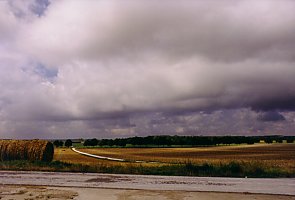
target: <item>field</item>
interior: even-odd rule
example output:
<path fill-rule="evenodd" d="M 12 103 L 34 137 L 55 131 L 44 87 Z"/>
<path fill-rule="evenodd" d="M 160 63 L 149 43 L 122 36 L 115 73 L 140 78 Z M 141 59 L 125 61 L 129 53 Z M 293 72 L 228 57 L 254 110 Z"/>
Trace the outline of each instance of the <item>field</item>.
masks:
<path fill-rule="evenodd" d="M 0 170 L 18 170 L 41 171 L 85 172 L 91 172 L 121 174 L 135 174 L 158 175 L 189 176 L 247 177 L 295 177 L 295 144 L 256 144 L 254 145 L 220 146 L 212 147 L 178 148 L 91 148 L 79 149 L 80 151 L 107 157 L 125 159 L 125 162 L 121 162 L 98 159 L 81 155 L 73 151 L 69 148 L 55 148 L 54 157 L 52 162 L 20 160 L 9 160 L 0 162 Z"/>
<path fill-rule="evenodd" d="M 288 174 L 283 176 L 294 176 L 295 168 L 295 144 L 258 144 L 254 145 L 227 146 L 207 147 L 185 148 L 92 148 L 78 149 L 81 151 L 102 156 L 125 159 L 129 162 L 119 162 L 103 160 L 93 158 L 77 154 L 70 149 L 62 148 L 57 148 L 55 151 L 54 160 L 69 163 L 87 165 L 95 167 L 112 169 L 119 173 L 141 173 L 145 174 L 145 170 L 149 168 L 147 174 L 152 174 L 157 173 L 157 167 L 159 171 L 168 171 L 183 165 L 185 169 L 176 169 L 179 170 L 192 170 L 192 175 L 201 175 L 204 173 L 208 175 L 218 176 L 218 173 L 226 173 L 221 175 L 230 176 L 231 172 L 221 172 L 226 170 L 231 171 L 236 170 L 235 176 L 241 176 L 253 173 L 253 176 L 257 176 L 260 173 L 270 173 L 270 177 L 277 176 L 281 173 Z M 146 161 L 143 163 L 135 163 L 135 161 Z M 206 172 L 199 173 L 200 168 Z M 209 172 L 214 170 L 219 172 Z M 197 170 L 196 174 L 194 170 Z M 178 173 L 173 175 L 179 175 Z"/>
<path fill-rule="evenodd" d="M 184 163 L 188 162 L 197 163 L 209 162 L 211 163 L 235 161 L 243 161 L 248 162 L 259 161 L 282 167 L 295 167 L 295 144 L 259 144 L 257 145 L 226 146 L 214 147 L 181 148 L 110 148 L 80 149 L 81 151 L 93 154 L 117 158 L 121 158 L 133 161 L 137 160 L 150 161 L 155 161 L 167 163 Z"/>

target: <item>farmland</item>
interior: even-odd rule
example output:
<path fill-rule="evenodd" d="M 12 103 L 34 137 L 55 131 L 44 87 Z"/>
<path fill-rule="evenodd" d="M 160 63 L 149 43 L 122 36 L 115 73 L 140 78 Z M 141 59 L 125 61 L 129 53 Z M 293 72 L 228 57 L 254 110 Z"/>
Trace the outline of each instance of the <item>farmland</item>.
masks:
<path fill-rule="evenodd" d="M 78 154 L 67 148 L 56 148 L 55 153 L 54 160 L 68 163 L 86 165 L 101 169 L 102 165 L 106 169 L 113 169 L 115 173 L 125 173 L 153 174 L 159 171 L 167 169 L 165 173 L 170 170 L 182 170 L 174 168 L 182 167 L 194 169 L 199 166 L 203 167 L 208 175 L 219 176 L 214 172 L 210 172 L 210 170 L 225 171 L 237 167 L 239 172 L 233 176 L 243 176 L 244 174 L 255 173 L 253 176 L 260 176 L 259 172 L 264 170 L 266 177 L 268 172 L 275 173 L 270 175 L 271 177 L 276 176 L 282 176 L 280 174 L 286 174 L 283 176 L 294 176 L 295 166 L 295 144 L 257 144 L 255 145 L 225 146 L 213 147 L 179 148 L 92 148 L 78 149 L 81 151 L 97 155 L 128 160 L 128 162 L 119 162 L 96 159 Z M 135 163 L 136 160 L 145 161 L 144 163 Z M 220 175 L 231 176 L 230 173 Z M 181 175 L 172 173 L 167 175 Z M 193 171 L 192 175 L 200 175 L 199 173 L 195 174 Z"/>
<path fill-rule="evenodd" d="M 124 159 L 124 162 L 120 162 L 103 159 L 98 159 L 82 155 L 75 152 L 70 148 L 60 147 L 62 148 L 55 148 L 53 162 L 45 162 L 41 160 L 17 160 L 13 159 L 0 161 L 0 169 L 5 170 L 63 171 L 64 172 L 91 172 L 121 174 L 171 175 L 178 176 L 211 176 L 234 177 L 295 177 L 295 144 L 278 143 L 274 144 L 235 145 L 205 147 L 175 148 L 98 148 L 79 148 L 79 151 L 100 156 L 113 158 Z"/>
<path fill-rule="evenodd" d="M 263 161 L 272 163 L 276 162 L 280 163 L 284 165 L 289 161 L 295 161 L 295 145 L 291 144 L 270 144 L 272 145 L 264 144 L 258 144 L 256 145 L 226 146 L 214 147 L 179 148 L 108 148 L 92 148 L 80 149 L 81 151 L 93 154 L 111 157 L 120 158 L 126 159 L 132 161 L 136 160 L 153 161 L 163 162 L 170 163 L 183 163 L 189 161 L 196 163 L 201 163 L 205 161 L 216 162 L 226 162 L 234 160 L 239 161 Z"/>

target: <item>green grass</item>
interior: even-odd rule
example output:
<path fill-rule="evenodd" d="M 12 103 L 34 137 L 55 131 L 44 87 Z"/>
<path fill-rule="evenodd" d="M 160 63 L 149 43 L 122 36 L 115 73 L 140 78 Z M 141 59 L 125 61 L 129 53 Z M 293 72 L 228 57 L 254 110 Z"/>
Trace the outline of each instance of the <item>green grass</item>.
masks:
<path fill-rule="evenodd" d="M 129 165 L 111 165 L 101 164 L 95 165 L 71 164 L 63 162 L 57 161 L 50 162 L 48 163 L 44 162 L 16 161 L 5 161 L 0 163 L 0 170 L 13 170 L 36 171 L 47 171 L 74 172 L 93 172 L 102 173 L 125 174 L 161 175 L 186 176 L 195 176 L 228 177 L 246 177 L 267 178 L 290 177 L 295 177 L 295 172 L 290 172 L 282 170 L 279 168 L 268 168 L 259 163 L 252 163 L 252 164 L 240 162 L 232 162 L 225 164 L 210 164 L 206 163 L 199 165 L 188 162 L 184 164 L 174 164 L 157 166 Z"/>

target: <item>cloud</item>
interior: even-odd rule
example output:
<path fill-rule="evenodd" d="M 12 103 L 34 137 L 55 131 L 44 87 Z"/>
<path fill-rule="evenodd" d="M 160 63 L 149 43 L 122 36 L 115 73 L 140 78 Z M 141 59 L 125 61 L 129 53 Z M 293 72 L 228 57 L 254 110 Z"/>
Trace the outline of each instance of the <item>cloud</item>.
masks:
<path fill-rule="evenodd" d="M 262 113 L 258 116 L 258 120 L 263 121 L 269 122 L 270 121 L 276 122 L 277 121 L 282 121 L 286 120 L 284 116 L 281 114 L 277 112 L 273 111 L 269 111 L 269 112 Z"/>
<path fill-rule="evenodd" d="M 10 9 L 11 13 L 15 14 L 13 15 L 21 19 L 27 19 L 25 20 L 31 19 L 35 17 L 39 17 L 43 15 L 50 3 L 49 0 L 28 0 L 24 1 L 16 0 L 9 0 L 11 1 L 6 1 Z"/>
<path fill-rule="evenodd" d="M 170 1 L 169 4 L 152 1 L 128 1 L 124 2 L 116 1 L 101 1 L 97 2 L 89 1 L 54 1 L 44 17 L 32 24 L 27 31 L 25 40 L 35 48 L 27 49 L 44 59 L 50 58 L 49 62 L 80 58 L 89 59 L 103 59 L 129 56 L 133 59 L 144 54 L 158 54 L 167 56 L 178 60 L 184 58 L 198 56 L 220 61 L 241 61 L 252 58 L 283 60 L 294 60 L 294 53 L 290 52 L 288 48 L 293 49 L 294 45 L 292 41 L 294 32 L 293 20 L 294 16 L 293 12 L 294 4 L 291 0 L 279 2 L 275 1 L 242 1 L 234 3 L 230 0 L 217 3 L 210 1 L 206 3 L 200 1 L 188 2 Z M 52 58 L 48 53 L 60 53 Z"/>
<path fill-rule="evenodd" d="M 25 50 L 48 65 L 58 65 L 59 74 L 61 78 L 57 84 L 70 90 L 76 80 L 81 80 L 76 89 L 91 95 L 85 103 L 90 104 L 92 100 L 105 100 L 108 105 L 100 102 L 101 108 L 96 108 L 97 112 L 122 112 L 127 110 L 172 109 L 208 109 L 216 107 L 253 107 L 253 109 L 264 109 L 260 102 L 287 101 L 295 96 L 294 89 L 289 87 L 294 83 L 293 78 L 295 71 L 293 67 L 294 61 L 294 26 L 292 22 L 295 17 L 292 13 L 293 3 L 286 1 L 279 3 L 272 1 L 266 1 L 257 4 L 256 8 L 253 1 L 231 4 L 230 0 L 215 4 L 211 2 L 207 4 L 198 1 L 194 3 L 182 3 L 174 1 L 169 4 L 143 1 L 136 2 L 132 1 L 121 3 L 115 1 L 107 2 L 94 2 L 64 1 L 53 3 L 44 17 L 29 25 L 22 37 Z M 280 103 L 274 103 L 269 109 L 284 108 Z M 71 94 L 74 99 L 80 99 L 79 95 Z M 281 88 L 287 88 L 287 92 L 283 93 Z M 94 17 L 98 12 L 101 17 Z M 273 13 L 273 8 L 278 11 Z M 253 17 L 258 18 L 253 22 Z M 85 97 L 85 93 L 80 96 Z M 242 98 L 247 95 L 247 99 Z"/>
<path fill-rule="evenodd" d="M 155 119 L 150 122 L 137 122 L 148 129 L 154 125 L 154 130 L 161 133 L 184 129 L 174 116 L 182 116 L 186 113 L 215 113 L 206 115 L 194 115 L 194 118 L 206 119 L 216 126 L 212 131 L 224 126 L 213 119 L 216 115 L 215 111 L 235 110 L 239 113 L 243 113 L 242 109 L 251 109 L 256 112 L 294 112 L 295 104 L 295 67 L 295 24 L 295 2 L 287 0 L 235 1 L 230 0 L 212 1 L 173 1 L 165 2 L 141 0 L 137 1 L 99 1 L 85 0 L 39 1 L 35 0 L 25 1 L 0 1 L 0 75 L 1 79 L 0 110 L 0 120 L 5 121 L 31 122 L 74 123 L 79 121 L 90 130 L 97 130 L 116 128 L 114 132 L 125 133 L 133 133 L 126 122 L 139 114 L 142 121 L 151 113 L 161 113 L 170 119 Z M 244 119 L 255 125 L 258 116 Z M 97 122 L 97 128 L 92 121 L 111 119 L 113 122 Z M 225 118 L 234 120 L 231 116 L 221 112 Z M 246 123 L 238 128 L 250 125 Z M 105 134 L 112 134 L 107 129 Z M 223 123 L 231 123 L 225 119 Z"/>

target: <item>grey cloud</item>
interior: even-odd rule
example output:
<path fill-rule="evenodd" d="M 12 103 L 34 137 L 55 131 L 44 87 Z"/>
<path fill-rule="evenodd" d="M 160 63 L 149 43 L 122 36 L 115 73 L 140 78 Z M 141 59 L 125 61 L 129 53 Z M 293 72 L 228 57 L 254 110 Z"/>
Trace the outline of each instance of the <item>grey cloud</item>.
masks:
<path fill-rule="evenodd" d="M 35 0 L 33 4 L 30 7 L 31 11 L 39 16 L 39 17 L 43 15 L 45 12 L 47 8 L 50 4 L 50 0 Z"/>
<path fill-rule="evenodd" d="M 8 1 L 4 1 L 4 3 L 8 2 L 7 3 L 10 8 L 11 12 L 17 17 L 21 19 L 30 19 L 35 16 L 39 17 L 43 15 L 50 3 L 50 0 L 28 0 L 24 1 L 16 0 L 10 0 Z"/>
<path fill-rule="evenodd" d="M 73 84 L 73 80 L 65 79 L 81 79 L 86 80 L 89 73 L 98 75 L 91 80 L 98 91 L 92 91 L 93 100 L 100 97 L 112 103 L 110 112 L 118 112 L 127 110 L 178 109 L 190 109 L 203 110 L 220 108 L 249 107 L 260 110 L 260 102 L 275 101 L 279 98 L 283 101 L 290 99 L 294 94 L 293 89 L 288 87 L 295 83 L 292 79 L 295 73 L 293 67 L 294 30 L 292 9 L 295 5 L 289 1 L 279 3 L 272 1 L 263 1 L 258 8 L 253 9 L 255 1 L 243 1 L 234 4 L 230 1 L 204 3 L 197 1 L 193 3 L 172 2 L 168 5 L 163 3 L 140 1 L 136 3 L 132 1 L 122 4 L 117 2 L 103 3 L 92 3 L 87 4 L 73 0 L 70 4 L 73 8 L 81 9 L 91 7 L 85 15 L 73 12 L 63 19 L 56 20 L 55 16 L 63 13 L 69 4 L 65 2 L 53 4 L 46 17 L 33 23 L 30 29 L 25 32 L 25 39 L 34 47 L 27 50 L 50 64 L 54 61 L 60 64 L 60 74 L 64 79 L 60 82 L 62 87 L 68 83 Z M 88 17 L 100 11 L 105 18 L 89 22 Z M 57 36 L 50 42 L 51 34 L 48 41 L 42 42 L 47 32 Z M 85 85 L 80 84 L 79 90 L 93 90 L 88 87 L 88 83 L 84 81 Z M 101 83 L 107 83 L 106 77 L 113 80 L 108 89 Z M 287 95 L 281 94 L 282 88 L 288 89 Z M 63 29 L 64 24 L 71 24 L 71 28 Z M 270 109 L 279 108 L 283 105 L 277 104 Z M 126 97 L 128 102 L 122 101 L 122 96 Z M 109 92 L 103 94 L 99 89 Z M 271 12 L 274 8 L 278 12 Z M 283 81 L 280 77 L 287 77 Z M 258 17 L 255 21 L 252 16 Z M 130 78 L 126 82 L 125 77 Z M 242 98 L 247 95 L 247 99 Z"/>
<path fill-rule="evenodd" d="M 196 112 L 173 115 L 167 115 L 164 113 L 156 113 L 148 115 L 148 117 L 144 119 L 138 116 L 137 118 L 147 122 L 140 124 L 136 121 L 136 132 L 147 134 L 153 134 L 157 133 L 168 134 L 201 135 L 250 135 L 273 134 L 279 134 L 292 135 L 294 128 L 294 112 L 283 112 L 286 116 L 286 120 L 275 121 L 268 121 L 268 123 L 257 119 L 261 117 L 261 112 L 260 114 L 250 109 L 229 109 L 227 110 L 218 110 L 210 113 Z M 180 130 L 182 132 L 176 132 Z M 273 119 L 273 114 L 271 114 Z"/>
<path fill-rule="evenodd" d="M 291 94 L 286 91 L 285 91 L 286 93 L 281 96 L 274 98 L 264 99 L 260 99 L 262 100 L 257 102 L 251 107 L 255 110 L 262 111 L 274 110 L 276 109 L 283 110 L 295 110 L 295 98 L 294 94 Z"/>
<path fill-rule="evenodd" d="M 165 133 L 182 130 L 186 131 L 199 130 L 208 134 L 203 127 L 210 127 L 212 132 L 227 131 L 233 132 L 250 126 L 255 130 L 268 131 L 253 115 L 261 111 L 270 112 L 274 111 L 294 112 L 295 88 L 295 53 L 295 26 L 294 1 L 283 0 L 239 1 L 226 0 L 218 1 L 169 1 L 169 3 L 161 1 L 82 1 L 15 1 L 0 1 L 0 90 L 0 120 L 5 121 L 18 121 L 30 123 L 34 121 L 66 124 L 74 123 L 69 127 L 75 127 L 79 124 L 93 134 L 94 130 L 103 130 L 104 134 L 112 133 L 111 128 L 142 130 Z M 250 113 L 243 124 L 240 120 L 236 126 L 225 126 L 234 120 L 233 113 Z M 187 125 L 193 122 L 202 124 L 198 127 Z M 59 130 L 66 129 L 66 125 L 62 125 Z M 53 133 L 44 128 L 47 135 Z M 243 108 L 254 110 L 245 112 Z M 133 119 L 138 115 L 140 120 Z M 224 118 L 220 123 L 217 119 Z M 225 110 L 239 110 L 233 112 Z"/>
<path fill-rule="evenodd" d="M 92 120 L 88 120 L 84 122 L 91 127 L 96 129 L 99 128 L 121 128 L 131 128 L 136 127 L 136 125 L 130 121 L 130 117 L 121 117 L 123 118 L 110 119 L 106 119 Z"/>
<path fill-rule="evenodd" d="M 56 69 L 49 69 L 44 66 L 41 64 L 37 64 L 35 68 L 34 67 L 34 72 L 41 76 L 45 78 L 52 79 L 56 78 L 57 77 L 57 73 L 58 73 Z"/>
<path fill-rule="evenodd" d="M 248 59 L 258 58 L 264 60 L 289 60 L 294 62 L 294 46 L 294 27 L 293 23 L 294 17 L 292 13 L 295 7 L 293 1 L 242 1 L 238 2 L 228 1 L 212 2 L 205 3 L 201 1 L 189 2 L 170 1 L 169 4 L 152 1 L 129 1 L 121 2 L 117 1 L 103 2 L 83 1 L 85 2 L 72 1 L 57 3 L 48 13 L 48 17 L 36 22 L 29 31 L 29 42 L 35 46 L 34 53 L 42 57 L 41 53 L 52 53 L 57 52 L 66 59 L 72 59 L 77 57 L 91 59 L 104 59 L 108 57 L 127 57 L 136 58 L 142 54 L 158 54 L 177 60 L 195 56 L 201 56 L 218 61 L 229 62 L 238 62 Z M 87 8 L 87 13 L 69 12 L 67 16 L 55 23 L 55 17 L 65 12 L 68 6 L 81 11 Z M 51 43 L 39 43 L 47 32 L 59 36 Z M 102 14 L 102 18 L 93 18 L 90 22 L 88 19 L 98 13 Z M 59 32 L 61 27 L 64 32 Z M 62 28 L 67 25 L 67 29 Z M 76 23 L 72 23 L 74 19 Z"/>
<path fill-rule="evenodd" d="M 269 122 L 270 121 L 276 122 L 277 121 L 282 121 L 286 120 L 284 116 L 278 112 L 273 111 L 269 111 L 269 112 L 262 113 L 258 116 L 258 120 L 263 121 Z"/>

